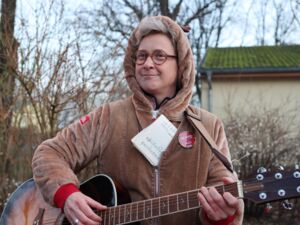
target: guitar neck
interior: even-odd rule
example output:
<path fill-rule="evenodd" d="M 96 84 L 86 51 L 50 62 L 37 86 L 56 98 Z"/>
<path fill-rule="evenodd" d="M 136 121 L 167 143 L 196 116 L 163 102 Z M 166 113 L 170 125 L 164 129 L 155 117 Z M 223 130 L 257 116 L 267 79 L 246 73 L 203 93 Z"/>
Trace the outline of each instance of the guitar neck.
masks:
<path fill-rule="evenodd" d="M 108 224 L 112 225 L 117 224 L 123 224 L 135 222 L 150 219 L 193 209 L 196 209 L 200 207 L 198 199 L 199 188 L 195 190 L 189 191 L 150 199 L 112 207 L 109 207 L 107 210 L 98 212 L 98 214 L 102 217 L 103 221 L 102 224 Z M 242 185 L 240 181 L 226 185 L 222 185 L 215 187 L 219 193 L 230 192 L 234 196 L 239 197 L 243 197 Z"/>

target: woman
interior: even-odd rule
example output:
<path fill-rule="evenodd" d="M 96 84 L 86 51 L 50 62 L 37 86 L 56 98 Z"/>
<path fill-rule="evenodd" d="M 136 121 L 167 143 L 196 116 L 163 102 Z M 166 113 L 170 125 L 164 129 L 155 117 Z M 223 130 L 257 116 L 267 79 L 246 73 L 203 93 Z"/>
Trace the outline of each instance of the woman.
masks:
<path fill-rule="evenodd" d="M 86 196 L 78 190 L 79 182 L 75 174 L 86 166 L 91 160 L 97 159 L 99 173 L 104 173 L 117 180 L 128 190 L 132 201 L 137 201 L 192 190 L 202 187 L 198 197 L 203 210 L 196 209 L 141 222 L 146 224 L 241 224 L 243 207 L 242 202 L 228 193 L 222 195 L 217 192 L 215 188 L 206 188 L 202 186 L 221 181 L 232 182 L 235 178 L 211 152 L 208 146 L 187 119 L 185 112 L 189 112 L 200 118 L 221 152 L 230 160 L 230 156 L 222 123 L 214 116 L 206 111 L 189 106 L 195 76 L 192 52 L 187 38 L 183 30 L 173 21 L 165 16 L 145 17 L 133 32 L 129 40 L 124 62 L 125 76 L 133 95 L 124 100 L 103 105 L 86 116 L 63 130 L 54 138 L 43 142 L 37 149 L 33 158 L 33 170 L 34 178 L 46 200 L 51 204 L 61 208 L 70 222 L 77 224 L 99 224 L 102 219 L 94 213 L 92 209 L 105 210 L 105 206 Z M 155 121 L 159 115 L 164 115 L 177 129 L 175 136 L 161 156 L 157 165 L 152 165 L 132 143 L 131 139 Z"/>

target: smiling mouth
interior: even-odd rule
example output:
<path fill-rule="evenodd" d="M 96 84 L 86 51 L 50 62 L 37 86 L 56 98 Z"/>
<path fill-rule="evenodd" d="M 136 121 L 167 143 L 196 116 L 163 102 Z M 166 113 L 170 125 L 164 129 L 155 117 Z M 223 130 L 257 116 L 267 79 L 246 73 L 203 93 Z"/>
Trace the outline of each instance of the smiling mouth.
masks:
<path fill-rule="evenodd" d="M 157 74 L 142 74 L 142 77 L 148 77 L 159 76 Z"/>
<path fill-rule="evenodd" d="M 145 74 L 140 77 L 144 80 L 153 80 L 158 78 L 158 75 L 150 74 L 146 74 L 145 76 Z"/>

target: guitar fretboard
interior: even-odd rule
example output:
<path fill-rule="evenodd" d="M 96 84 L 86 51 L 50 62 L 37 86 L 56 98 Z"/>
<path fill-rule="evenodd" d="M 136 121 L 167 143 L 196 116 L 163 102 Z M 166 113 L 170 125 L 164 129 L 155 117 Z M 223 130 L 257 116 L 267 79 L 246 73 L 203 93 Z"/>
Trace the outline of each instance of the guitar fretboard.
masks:
<path fill-rule="evenodd" d="M 195 209 L 199 208 L 200 206 L 198 199 L 198 195 L 199 189 L 189 191 L 146 200 L 134 202 L 126 204 L 113 207 L 109 207 L 107 210 L 98 212 L 98 214 L 103 218 L 102 225 L 110 225 L 125 224 L 150 219 L 184 211 Z M 231 183 L 233 184 L 223 185 L 215 187 L 219 193 L 230 192 L 233 196 L 239 197 L 239 188 L 238 183 Z"/>

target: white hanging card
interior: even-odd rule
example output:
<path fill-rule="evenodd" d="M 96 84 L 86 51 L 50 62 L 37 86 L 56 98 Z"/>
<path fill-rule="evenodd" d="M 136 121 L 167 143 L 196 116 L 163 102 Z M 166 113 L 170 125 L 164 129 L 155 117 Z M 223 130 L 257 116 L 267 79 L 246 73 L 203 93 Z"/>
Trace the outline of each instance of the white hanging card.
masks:
<path fill-rule="evenodd" d="M 160 115 L 154 122 L 144 129 L 134 137 L 131 140 L 133 144 L 145 157 L 154 167 L 158 165 L 163 152 L 165 151 L 176 133 L 177 129 L 164 115 Z"/>

